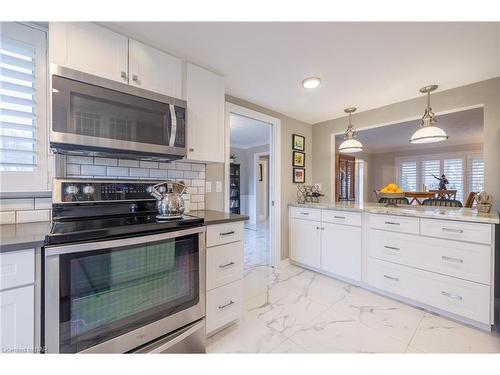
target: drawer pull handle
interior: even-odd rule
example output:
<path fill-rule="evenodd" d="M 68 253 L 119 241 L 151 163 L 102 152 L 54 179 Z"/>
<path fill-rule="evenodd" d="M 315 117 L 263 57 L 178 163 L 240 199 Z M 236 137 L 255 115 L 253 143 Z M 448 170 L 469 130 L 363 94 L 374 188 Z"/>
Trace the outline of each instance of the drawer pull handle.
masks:
<path fill-rule="evenodd" d="M 222 310 L 225 308 L 226 308 L 234 304 L 235 302 L 231 300 L 227 304 L 221 305 L 218 306 L 219 309 Z"/>
<path fill-rule="evenodd" d="M 445 291 L 441 291 L 441 295 L 454 299 L 461 301 L 463 299 L 462 296 L 450 293 Z"/>
<path fill-rule="evenodd" d="M 447 232 L 459 233 L 463 233 L 464 232 L 463 229 L 448 228 L 444 227 L 443 226 L 442 231 Z"/>
<path fill-rule="evenodd" d="M 392 222 L 386 221 L 385 224 L 390 225 L 400 225 L 400 223 L 396 222 Z"/>
<path fill-rule="evenodd" d="M 446 261 L 456 262 L 459 263 L 463 263 L 464 261 L 463 259 L 459 258 L 450 257 L 446 256 L 442 256 L 442 259 Z"/>
<path fill-rule="evenodd" d="M 235 231 L 231 230 L 233 231 L 225 232 L 221 232 L 220 235 L 222 237 L 231 235 L 235 234 Z"/>
<path fill-rule="evenodd" d="M 390 280 L 394 281 L 399 282 L 399 278 L 394 277 L 387 275 L 384 274 L 383 277 Z"/>
<path fill-rule="evenodd" d="M 300 212 L 301 215 L 308 215 L 311 213 L 307 212 Z"/>
<path fill-rule="evenodd" d="M 231 261 L 232 262 L 223 265 L 219 265 L 219 268 L 222 269 L 229 267 L 235 264 L 235 263 Z"/>
<path fill-rule="evenodd" d="M 346 217 L 344 216 L 334 216 L 334 218 L 339 219 L 346 219 Z"/>
<path fill-rule="evenodd" d="M 395 247 L 391 246 L 384 246 L 384 248 L 392 250 L 400 251 L 400 248 Z"/>

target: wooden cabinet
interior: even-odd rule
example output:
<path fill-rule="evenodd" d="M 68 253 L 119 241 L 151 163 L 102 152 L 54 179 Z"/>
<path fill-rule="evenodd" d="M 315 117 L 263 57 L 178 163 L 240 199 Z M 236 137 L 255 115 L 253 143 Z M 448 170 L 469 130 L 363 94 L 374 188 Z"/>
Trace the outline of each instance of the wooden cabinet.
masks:
<path fill-rule="evenodd" d="M 49 62 L 112 80 L 128 83 L 128 38 L 98 25 L 88 22 L 51 22 L 49 26 Z"/>
<path fill-rule="evenodd" d="M 304 265 L 316 268 L 320 268 L 321 244 L 321 223 L 316 221 L 291 218 L 289 231 L 290 235 L 290 259 Z"/>
<path fill-rule="evenodd" d="M 337 224 L 323 223 L 322 226 L 321 249 L 321 269 L 327 272 L 341 276 L 349 279 L 361 281 L 361 227 Z"/>
<path fill-rule="evenodd" d="M 224 109 L 225 93 L 223 77 L 195 65 L 187 63 L 186 91 L 186 95 L 188 110 L 187 120 L 188 128 L 188 151 L 187 158 L 191 160 L 210 162 L 224 162 Z"/>
<path fill-rule="evenodd" d="M 177 98 L 181 98 L 182 94 L 182 61 L 173 56 L 132 39 L 129 39 L 129 83 L 134 86 L 166 95 Z"/>

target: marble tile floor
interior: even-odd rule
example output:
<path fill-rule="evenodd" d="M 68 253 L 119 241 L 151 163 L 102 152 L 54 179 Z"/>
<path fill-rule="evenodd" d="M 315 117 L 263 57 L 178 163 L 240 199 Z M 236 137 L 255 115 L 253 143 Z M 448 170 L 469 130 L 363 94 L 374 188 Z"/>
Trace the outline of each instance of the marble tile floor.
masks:
<path fill-rule="evenodd" d="M 244 262 L 246 270 L 259 266 L 269 265 L 270 260 L 270 252 L 269 229 L 269 222 L 266 221 L 253 224 L 248 221 L 245 222 L 244 237 Z"/>
<path fill-rule="evenodd" d="M 244 284 L 244 314 L 240 321 L 209 338 L 207 342 L 207 352 L 212 353 L 500 353 L 500 334 L 488 333 L 404 304 L 326 276 L 292 265 L 277 269 L 259 265 L 245 269 Z"/>

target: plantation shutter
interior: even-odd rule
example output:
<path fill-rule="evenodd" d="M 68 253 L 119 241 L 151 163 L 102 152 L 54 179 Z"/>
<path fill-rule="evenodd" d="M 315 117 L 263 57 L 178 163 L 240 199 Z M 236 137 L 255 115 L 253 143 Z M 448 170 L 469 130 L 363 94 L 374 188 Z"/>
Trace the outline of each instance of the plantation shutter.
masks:
<path fill-rule="evenodd" d="M 457 190 L 456 199 L 463 202 L 464 192 L 464 160 L 460 158 L 456 158 L 452 159 L 444 159 L 444 173 L 449 182 L 448 189 L 453 190 Z"/>
<path fill-rule="evenodd" d="M 469 161 L 469 169 L 468 174 L 470 177 L 470 183 L 469 187 L 470 191 L 478 193 L 484 190 L 484 161 L 482 156 L 472 156 Z"/>
<path fill-rule="evenodd" d="M 434 190 L 439 188 L 439 182 L 433 175 L 440 177 L 441 173 L 440 168 L 440 160 L 424 160 L 421 165 L 422 171 L 422 176 L 423 184 L 425 184 L 428 190 Z"/>
<path fill-rule="evenodd" d="M 417 191 L 417 161 L 402 161 L 400 167 L 400 185 L 404 191 Z"/>

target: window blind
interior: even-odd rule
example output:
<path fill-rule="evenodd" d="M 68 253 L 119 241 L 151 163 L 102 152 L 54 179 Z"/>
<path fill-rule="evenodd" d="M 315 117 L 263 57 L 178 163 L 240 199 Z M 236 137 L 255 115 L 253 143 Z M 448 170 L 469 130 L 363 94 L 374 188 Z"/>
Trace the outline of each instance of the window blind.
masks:
<path fill-rule="evenodd" d="M 484 161 L 482 156 L 472 156 L 469 161 L 469 169 L 468 173 L 470 177 L 470 191 L 478 193 L 484 190 Z"/>
<path fill-rule="evenodd" d="M 449 182 L 448 189 L 453 190 L 457 190 L 456 200 L 463 201 L 464 193 L 464 160 L 460 158 L 455 158 L 453 159 L 444 159 L 444 173 Z"/>
<path fill-rule="evenodd" d="M 37 164 L 37 151 L 36 100 L 36 79 L 35 56 L 36 51 L 34 47 L 2 36 L 0 40 L 0 171 L 21 172 L 33 172 Z"/>
<path fill-rule="evenodd" d="M 425 184 L 428 190 L 433 190 L 439 188 L 439 181 L 431 175 L 434 175 L 440 177 L 441 173 L 440 172 L 440 160 L 423 160 L 422 163 L 422 176 L 423 184 Z"/>
<path fill-rule="evenodd" d="M 400 185 L 404 191 L 417 191 L 417 165 L 416 161 L 402 161 L 400 169 Z"/>

